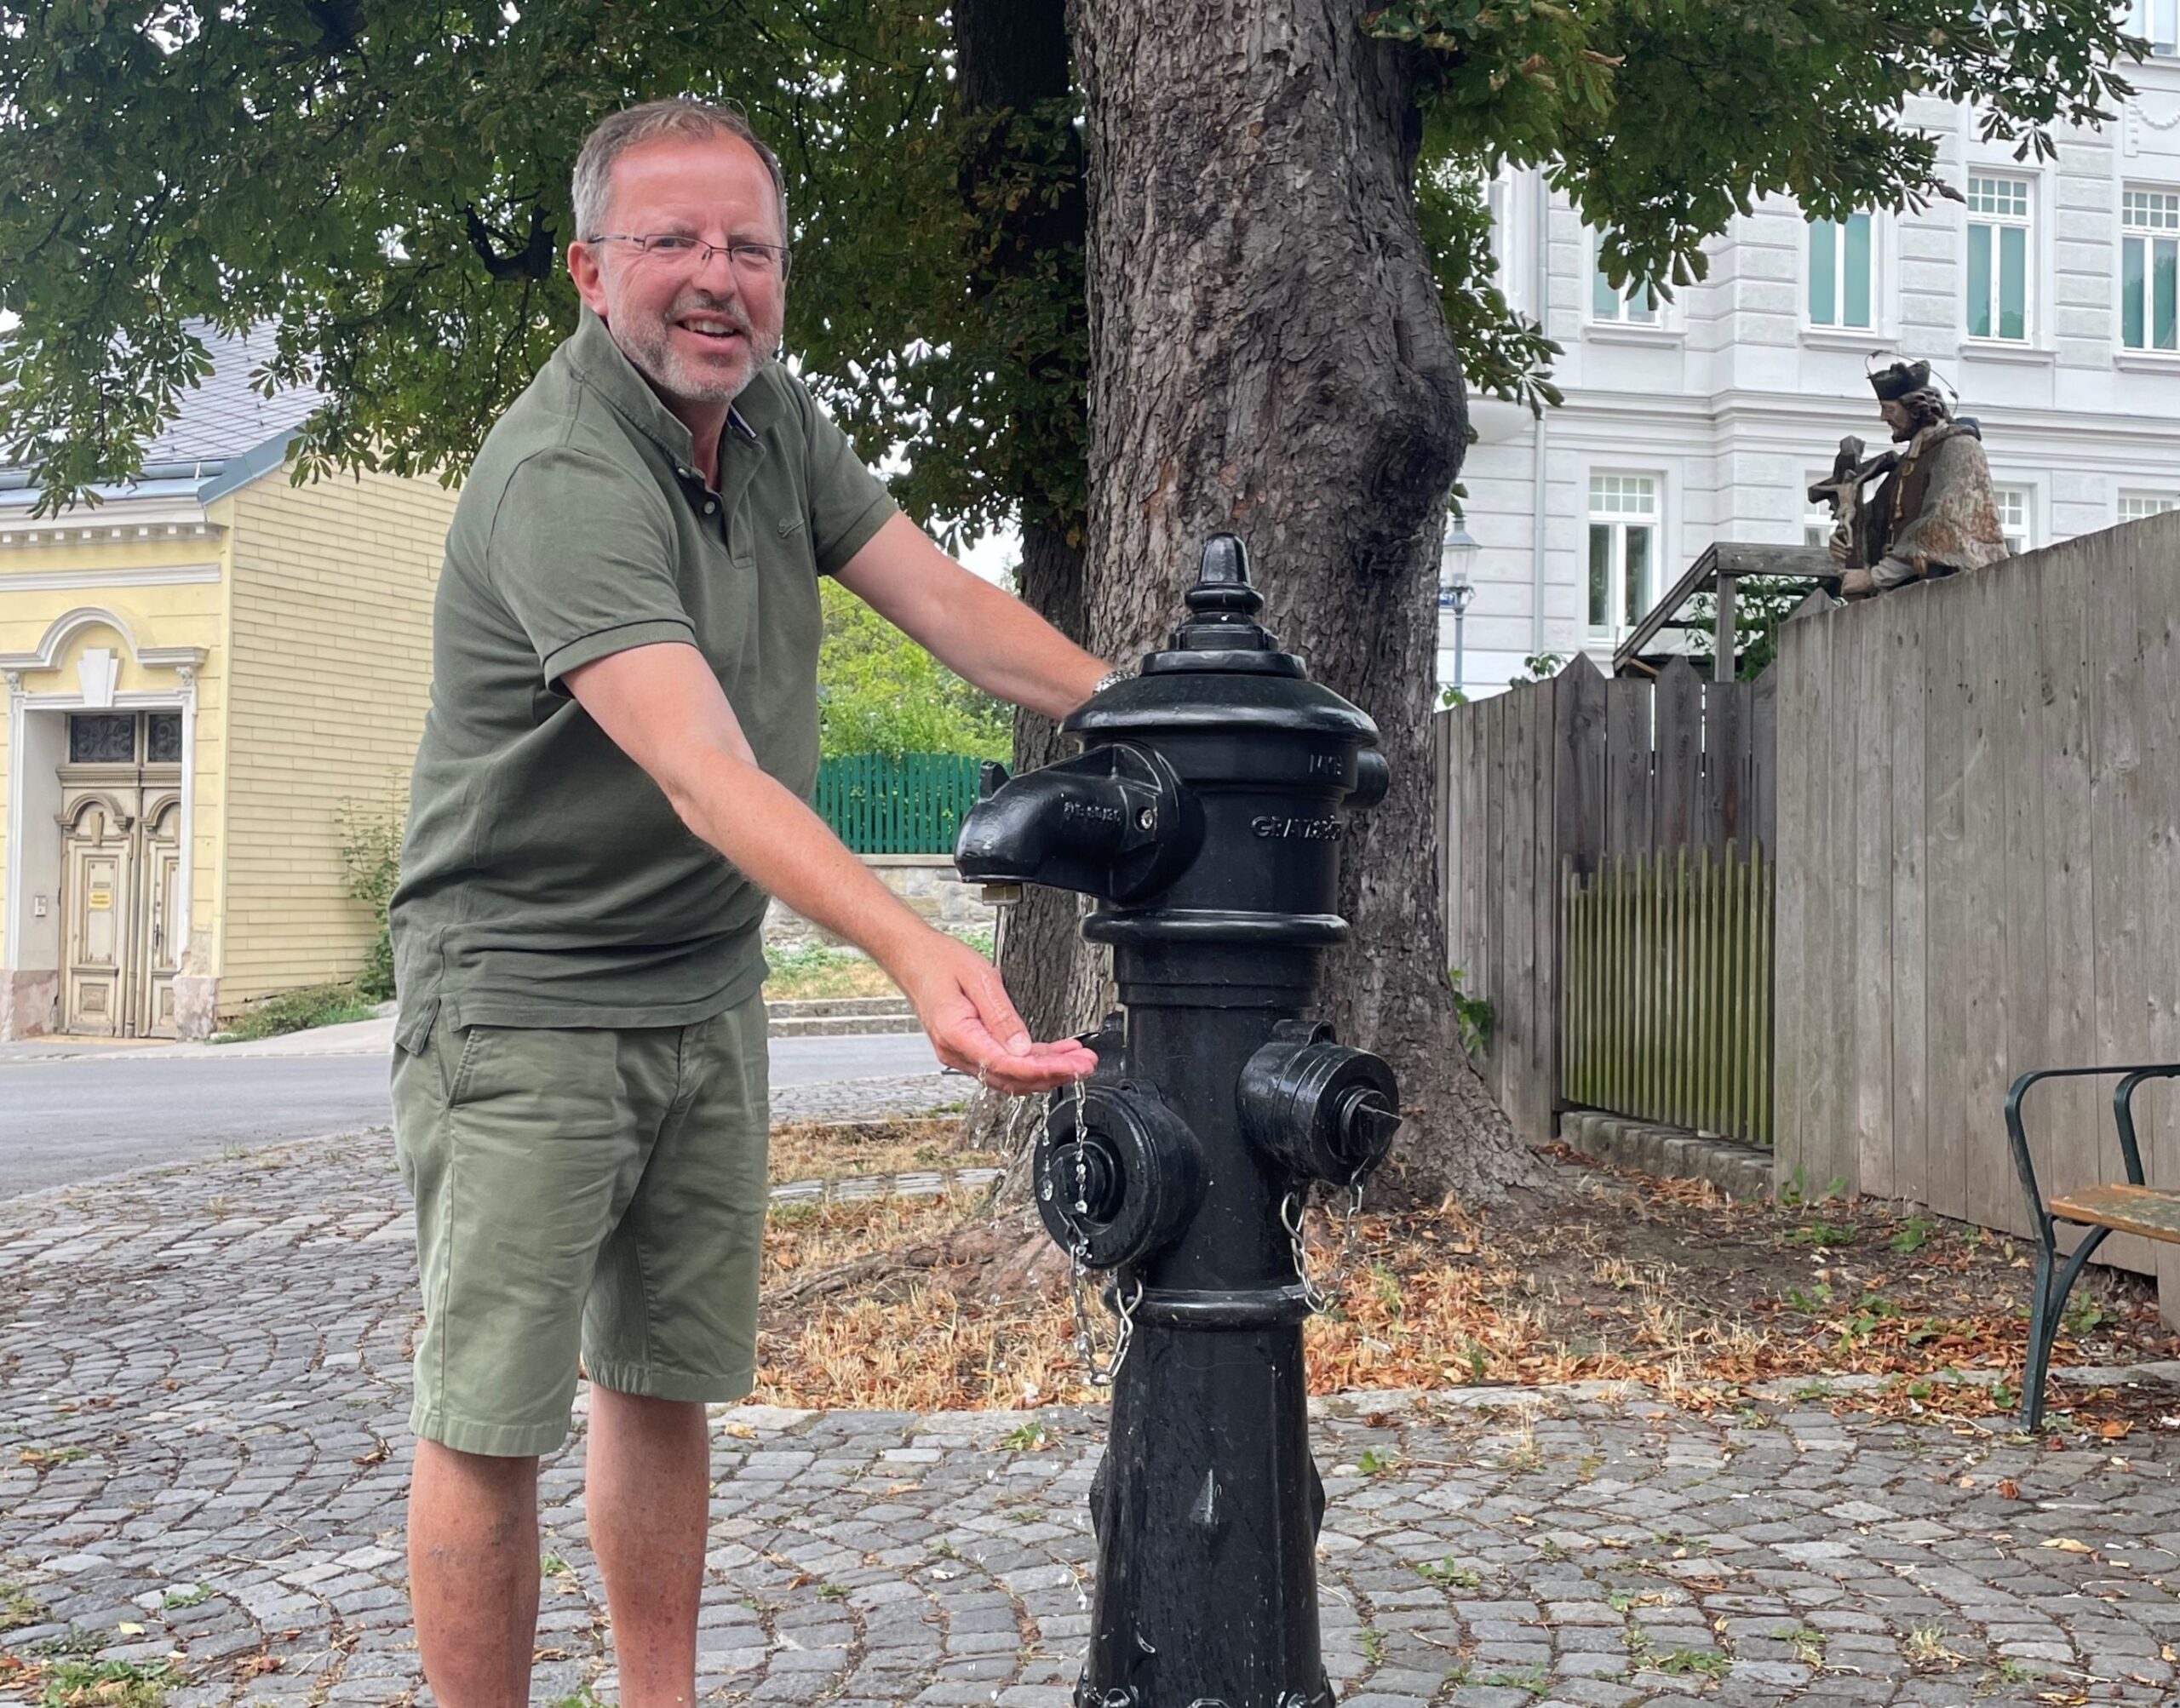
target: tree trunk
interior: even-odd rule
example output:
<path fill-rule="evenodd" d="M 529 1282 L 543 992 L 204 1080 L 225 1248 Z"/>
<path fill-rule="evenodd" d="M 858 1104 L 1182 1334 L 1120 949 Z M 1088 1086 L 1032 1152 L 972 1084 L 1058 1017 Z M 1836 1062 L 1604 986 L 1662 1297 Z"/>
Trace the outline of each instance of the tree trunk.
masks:
<path fill-rule="evenodd" d="M 1064 101 L 1071 89 L 1064 0 L 955 0 L 951 16 L 956 56 L 958 97 L 966 119 L 1004 118 L 989 129 L 972 123 L 961 168 L 962 199 L 973 221 L 980 216 L 979 187 L 1009 170 L 1009 146 L 1040 148 L 1039 135 L 1013 136 L 1013 127 L 1066 122 L 1031 113 L 1043 104 Z M 999 963 L 1007 987 L 1036 1037 L 1049 1039 L 1083 1029 L 1070 989 L 1074 967 L 1082 955 L 1078 898 L 1068 892 L 1031 888 L 1006 917 L 1001 934 Z M 1018 592 L 1030 607 L 1079 644 L 1087 633 L 1082 598 L 1083 530 L 1077 469 L 1050 469 L 1043 489 L 1019 491 L 1023 553 Z M 1047 278 L 1056 258 L 1078 267 L 1087 233 L 1087 199 L 1079 174 L 1070 191 L 1052 198 L 1015 198 L 995 232 L 976 232 L 979 290 L 1002 288 L 1011 274 Z M 987 1092 L 976 1097 L 967 1123 L 968 1143 L 1021 1158 L 1041 1117 L 1041 1100 L 1007 1098 Z M 1054 723 L 1031 712 L 1017 712 L 1013 758 L 1017 771 L 1041 766 L 1064 755 Z M 1009 433 L 1032 444 L 1055 446 L 1080 441 L 1079 386 L 1063 388 L 1079 412 L 1072 422 L 1010 420 Z M 1048 402 L 1056 393 L 1041 387 L 1030 395 Z M 1049 363 L 1058 353 L 1047 350 L 1028 358 Z"/>
<path fill-rule="evenodd" d="M 1410 1119 L 1391 1172 L 1410 1196 L 1488 1197 L 1536 1173 L 1457 1043 L 1434 870 L 1430 726 L 1435 679 L 1437 565 L 1449 495 L 1466 446 L 1466 416 L 1459 364 L 1426 265 L 1412 190 L 1418 131 L 1404 50 L 1366 37 L 1360 24 L 1370 0 L 1202 0 L 1193 6 L 1145 7 L 1128 0 L 1073 0 L 1072 42 L 1088 102 L 1091 446 L 1086 608 L 1093 650 L 1132 660 L 1173 623 L 1207 537 L 1230 530 L 1247 542 L 1272 626 L 1315 674 L 1376 719 L 1396 781 L 1384 804 L 1354 817 L 1345 849 L 1344 905 L 1355 939 L 1327 966 L 1325 1013 L 1344 1038 L 1383 1052 L 1398 1070 Z"/>
<path fill-rule="evenodd" d="M 1069 891 L 1030 886 L 1005 914 L 1000 928 L 998 963 L 1006 987 L 1035 1038 L 1050 1039 L 1081 1032 L 1091 1023 L 1076 989 L 1077 967 L 1094 953 L 1079 937 L 1081 898 Z M 1081 547 L 1053 526 L 1027 524 L 1023 527 L 1022 597 L 1032 608 L 1079 644 L 1085 637 Z M 998 1195 L 1010 1201 L 1027 1192 L 1024 1161 L 1042 1118 L 1043 1101 L 982 1092 L 974 1098 L 965 1124 L 965 1141 L 973 1149 L 1004 1150 L 1013 1163 Z M 1017 771 L 1036 768 L 1064 756 L 1074 744 L 1063 742 L 1054 721 L 1028 711 L 1016 713 L 1013 759 Z"/>

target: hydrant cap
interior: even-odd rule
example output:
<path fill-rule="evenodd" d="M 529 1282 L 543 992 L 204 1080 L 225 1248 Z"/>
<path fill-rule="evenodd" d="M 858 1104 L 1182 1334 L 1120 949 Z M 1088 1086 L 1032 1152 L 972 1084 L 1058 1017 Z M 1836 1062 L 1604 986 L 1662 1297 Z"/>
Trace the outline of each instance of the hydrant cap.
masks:
<path fill-rule="evenodd" d="M 1368 714 L 1329 689 L 1308 680 L 1303 660 L 1280 649 L 1276 637 L 1255 620 L 1265 601 L 1250 581 L 1246 548 L 1237 536 L 1214 535 L 1203 549 L 1197 581 L 1185 596 L 1190 615 L 1173 633 L 1167 648 L 1145 656 L 1139 673 L 1096 696 L 1064 720 L 1063 731 L 1086 738 L 1116 739 L 1193 730 L 1254 729 L 1324 737 L 1359 748 L 1378 746 L 1380 732 Z"/>

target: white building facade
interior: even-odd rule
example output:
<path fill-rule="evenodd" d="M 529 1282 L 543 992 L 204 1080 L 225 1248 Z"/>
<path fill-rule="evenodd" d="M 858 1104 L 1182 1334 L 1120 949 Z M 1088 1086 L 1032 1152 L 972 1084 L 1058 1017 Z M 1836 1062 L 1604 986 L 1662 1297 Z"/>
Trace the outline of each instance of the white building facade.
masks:
<path fill-rule="evenodd" d="M 1832 523 L 1804 497 L 1809 483 L 1828 473 L 1841 436 L 1860 435 L 1873 455 L 1889 441 L 1864 375 L 1873 352 L 1930 360 L 1981 425 L 2005 526 L 2017 550 L 2040 546 L 2180 505 L 2180 58 L 2174 57 L 2174 0 L 2144 0 L 2134 26 L 2161 50 L 2127 74 L 2137 93 L 2110 125 L 2062 133 L 2056 160 L 2025 162 L 1979 138 L 1972 112 L 1935 101 L 1912 103 L 1904 119 L 1937 140 L 1942 179 L 1961 194 L 1914 212 L 1859 214 L 1845 223 L 1810 222 L 1789 199 L 1767 198 L 1709 245 L 1709 278 L 1666 301 L 1612 290 L 1597 269 L 1596 235 L 1537 173 L 1513 175 L 1491 186 L 1503 284 L 1516 312 L 1540 319 L 1563 349 L 1553 374 L 1567 400 L 1538 421 L 1517 406 L 1472 398 L 1474 443 L 1463 471 L 1469 548 L 1449 547 L 1445 573 L 1472 583 L 1460 636 L 1458 679 L 1471 696 L 1501 691 L 1534 655 L 1588 651 L 1606 668 L 1617 640 L 1712 542 L 1821 545 Z M 1439 680 L 1456 682 L 1456 619 L 1442 595 Z"/>

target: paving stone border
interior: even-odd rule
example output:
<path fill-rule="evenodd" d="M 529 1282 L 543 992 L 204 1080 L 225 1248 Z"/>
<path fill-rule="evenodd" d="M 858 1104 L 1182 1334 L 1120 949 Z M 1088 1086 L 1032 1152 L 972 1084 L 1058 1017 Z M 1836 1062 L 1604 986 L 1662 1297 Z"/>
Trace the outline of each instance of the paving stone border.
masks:
<path fill-rule="evenodd" d="M 1769 1149 L 1727 1138 L 1697 1133 L 1687 1128 L 1631 1119 L 1596 1111 L 1579 1110 L 1563 1113 L 1560 1118 L 1561 1139 L 1576 1150 L 1599 1161 L 1664 1178 L 1699 1178 L 1712 1182 L 1731 1200 L 1770 1198 L 1774 1193 L 1774 1159 Z"/>

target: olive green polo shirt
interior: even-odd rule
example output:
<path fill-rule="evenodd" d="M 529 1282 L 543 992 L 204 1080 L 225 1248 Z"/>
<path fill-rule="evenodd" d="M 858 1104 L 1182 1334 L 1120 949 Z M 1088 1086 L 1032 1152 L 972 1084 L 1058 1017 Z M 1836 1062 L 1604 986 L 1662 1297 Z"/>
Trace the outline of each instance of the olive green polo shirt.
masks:
<path fill-rule="evenodd" d="M 401 881 L 390 908 L 403 1045 L 419 1048 L 441 1006 L 456 1026 L 632 1027 L 693 1024 L 728 1010 L 761 985 L 763 894 L 683 825 L 656 782 L 613 744 L 561 685 L 568 671 L 617 651 L 658 642 L 693 642 L 713 668 L 762 768 L 806 799 L 818 761 L 816 662 L 823 629 L 817 577 L 843 567 L 896 510 L 885 489 L 799 384 L 774 364 L 760 371 L 737 399 L 722 442 L 716 490 L 696 473 L 690 435 L 613 343 L 603 323 L 585 310 L 578 328 L 490 432 L 466 482 L 448 537 L 434 610 L 433 696 L 413 775 Z"/>

